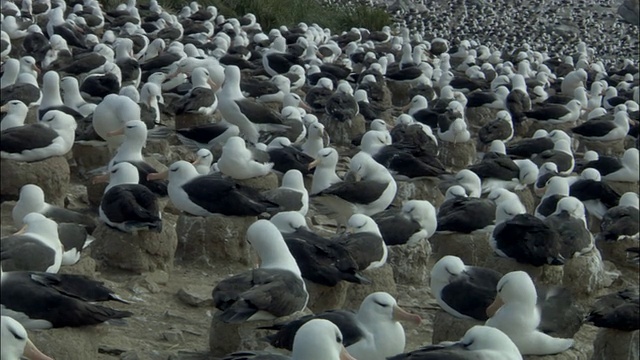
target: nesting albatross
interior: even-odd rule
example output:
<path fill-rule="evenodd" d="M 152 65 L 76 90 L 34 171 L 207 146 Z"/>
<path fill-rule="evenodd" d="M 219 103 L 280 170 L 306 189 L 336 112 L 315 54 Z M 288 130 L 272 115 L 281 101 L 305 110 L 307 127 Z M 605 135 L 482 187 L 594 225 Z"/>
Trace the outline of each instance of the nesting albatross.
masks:
<path fill-rule="evenodd" d="M 220 310 L 216 316 L 226 323 L 238 323 L 246 321 L 265 320 L 290 315 L 305 308 L 309 297 L 299 267 L 290 252 L 277 228 L 267 220 L 258 220 L 247 229 L 247 240 L 257 252 L 261 263 L 259 268 L 250 270 L 220 281 L 213 290 L 212 294 L 215 306 Z"/>

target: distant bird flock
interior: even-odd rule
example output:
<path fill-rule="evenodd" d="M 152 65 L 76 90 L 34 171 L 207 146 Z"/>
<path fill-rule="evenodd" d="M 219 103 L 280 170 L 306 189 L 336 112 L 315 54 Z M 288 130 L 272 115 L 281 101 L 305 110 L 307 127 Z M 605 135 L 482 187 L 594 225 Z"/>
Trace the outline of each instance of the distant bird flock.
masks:
<path fill-rule="evenodd" d="M 101 242 L 96 228 L 106 226 L 111 236 L 139 237 L 174 230 L 164 215 L 166 199 L 183 217 L 250 217 L 252 222 L 240 230 L 260 260 L 259 265 L 213 283 L 214 318 L 228 325 L 270 321 L 263 344 L 291 351 L 292 360 L 395 359 L 522 359 L 526 355 L 554 355 L 578 346 L 571 336 L 558 336 L 543 325 L 568 310 L 553 300 L 569 303 L 580 295 L 564 287 L 552 288 L 525 270 L 560 267 L 590 256 L 602 268 L 601 246 L 629 244 L 616 249 L 628 261 L 614 264 L 638 274 L 639 182 L 638 125 L 640 113 L 637 27 L 613 18 L 612 1 L 599 1 L 593 13 L 585 2 L 563 7 L 559 1 L 505 2 L 497 0 L 418 2 L 409 9 L 388 7 L 396 23 L 376 31 L 358 27 L 338 34 L 313 22 L 264 30 L 253 13 L 226 19 L 215 6 L 202 6 L 194 1 L 174 13 L 152 0 L 146 5 L 130 0 L 108 11 L 96 0 L 2 0 L 0 157 L 4 166 L 26 165 L 37 177 L 3 171 L 1 179 L 24 179 L 18 192 L 1 194 L 3 200 L 18 200 L 12 208 L 13 234 L 1 238 L 1 247 L 2 360 L 51 359 L 29 339 L 26 330 L 94 325 L 106 322 L 125 322 L 136 313 L 104 306 L 105 301 L 130 302 L 95 279 L 58 270 L 76 264 L 93 241 Z M 324 308 L 312 315 L 279 320 L 305 310 L 315 295 L 309 284 L 332 288 L 344 281 L 365 289 L 376 283 L 376 270 L 391 265 L 393 248 L 415 249 L 437 238 L 467 238 L 490 250 L 490 257 L 472 265 L 454 254 L 441 253 L 429 264 L 429 281 L 418 285 L 429 290 L 441 310 L 455 318 L 480 322 L 455 341 L 407 349 L 404 325 L 423 326 L 421 317 L 402 308 L 387 289 L 371 291 L 358 310 Z M 637 280 L 629 288 L 606 289 L 603 297 L 587 296 L 589 310 L 578 321 L 625 332 L 640 330 Z M 88 212 L 77 212 L 53 202 L 49 188 L 33 179 L 55 178 L 43 164 L 58 157 L 73 164 L 73 184 L 101 189 L 101 201 Z M 282 355 L 237 348 L 224 359 L 280 359 Z M 108 159 L 78 172 L 80 152 L 93 152 Z M 155 144 L 165 144 L 173 156 L 150 158 Z M 509 260 L 509 272 L 489 266 Z M 330 220 L 321 226 L 311 219 L 320 215 Z M 261 186 L 276 178 L 277 186 Z"/>

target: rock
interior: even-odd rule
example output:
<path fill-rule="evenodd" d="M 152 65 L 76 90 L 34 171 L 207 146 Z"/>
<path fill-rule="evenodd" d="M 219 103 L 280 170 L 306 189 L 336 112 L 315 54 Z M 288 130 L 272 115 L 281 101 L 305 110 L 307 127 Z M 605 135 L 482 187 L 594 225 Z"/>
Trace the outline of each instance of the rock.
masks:
<path fill-rule="evenodd" d="M 454 172 L 456 172 L 469 166 L 475 161 L 476 157 L 475 141 L 469 141 L 460 143 L 456 143 L 444 141 L 439 141 L 439 149 L 438 158 L 444 165 L 447 168 Z"/>
<path fill-rule="evenodd" d="M 184 337 L 182 331 L 181 331 L 177 329 L 171 329 L 173 330 L 163 331 L 162 334 L 162 338 L 167 341 L 171 343 L 179 343 L 184 342 Z"/>
<path fill-rule="evenodd" d="M 186 285 L 177 291 L 177 296 L 179 300 L 188 305 L 195 307 L 210 307 L 214 306 L 213 299 L 211 295 L 213 288 L 214 287 L 208 286 Z"/>
<path fill-rule="evenodd" d="M 42 331 L 29 331 L 29 339 L 44 353 L 54 359 L 79 360 L 94 359 L 98 358 L 99 345 L 103 338 L 108 336 L 108 331 L 106 327 L 102 326 L 88 326 L 80 328 L 62 328 L 50 329 Z"/>
<path fill-rule="evenodd" d="M 553 130 L 561 130 L 567 133 L 567 134 L 571 134 L 571 129 L 576 126 L 576 122 L 571 122 L 558 124 L 554 124 L 543 121 L 532 120 L 530 119 L 521 123 L 514 129 L 516 133 L 525 137 L 532 137 L 535 132 L 540 129 L 543 129 L 550 133 Z"/>
<path fill-rule="evenodd" d="M 627 192 L 638 192 L 638 183 L 636 182 L 621 182 L 609 181 L 605 180 L 606 183 L 613 188 L 614 191 L 621 195 Z"/>
<path fill-rule="evenodd" d="M 90 205 L 97 207 L 99 207 L 103 195 L 105 190 L 109 183 L 100 183 L 94 184 L 91 182 L 89 182 L 86 187 L 87 195 L 87 199 Z"/>
<path fill-rule="evenodd" d="M 60 274 L 72 274 L 83 275 L 91 277 L 95 277 L 96 267 L 96 261 L 88 255 L 91 250 L 87 249 L 82 253 L 80 260 L 76 264 L 68 266 L 62 266 L 59 271 Z"/>
<path fill-rule="evenodd" d="M 409 284 L 421 286 L 427 283 L 430 271 L 429 262 L 429 258 L 431 254 L 431 245 L 426 239 L 414 245 L 400 245 L 388 246 L 388 262 L 393 269 L 394 279 L 397 284 Z"/>
<path fill-rule="evenodd" d="M 418 178 L 405 181 L 396 181 L 397 187 L 396 197 L 393 202 L 393 205 L 400 207 L 404 201 L 415 199 L 426 200 L 428 201 L 437 208 L 441 205 L 444 200 L 444 195 L 439 191 L 438 187 L 439 179 L 426 177 L 422 178 Z"/>
<path fill-rule="evenodd" d="M 484 232 L 476 232 L 471 234 L 454 233 L 450 234 L 436 233 L 428 240 L 431 244 L 433 257 L 435 261 L 447 255 L 453 255 L 461 258 L 466 265 L 477 266 L 482 266 L 486 258 L 492 258 L 493 250 L 490 246 L 489 241 L 490 233 Z"/>
<path fill-rule="evenodd" d="M 483 107 L 467 108 L 465 114 L 466 119 L 469 125 L 469 130 L 472 131 L 472 134 L 477 134 L 478 130 L 483 126 L 497 118 L 497 113 L 501 110 L 486 107 L 482 106 Z"/>
<path fill-rule="evenodd" d="M 619 6 L 617 11 L 620 16 L 627 22 L 636 26 L 640 26 L 640 0 L 624 0 L 620 6 Z"/>
<path fill-rule="evenodd" d="M 403 82 L 391 81 L 387 81 L 387 86 L 391 94 L 391 102 L 393 106 L 401 107 L 406 105 L 411 100 L 409 97 L 409 93 L 412 86 L 411 84 Z"/>
<path fill-rule="evenodd" d="M 638 268 L 638 264 L 634 264 L 627 261 L 626 248 L 635 247 L 640 246 L 640 243 L 637 238 L 626 237 L 616 241 L 605 241 L 601 239 L 596 239 L 596 246 L 599 250 L 603 259 L 610 261 L 619 267 L 623 267 Z"/>
<path fill-rule="evenodd" d="M 577 150 L 580 152 L 585 152 L 591 150 L 595 151 L 601 156 L 613 156 L 620 157 L 624 154 L 625 150 L 625 143 L 624 139 L 609 141 L 593 141 L 589 140 L 579 137 L 579 145 Z"/>
<path fill-rule="evenodd" d="M 531 214 L 535 214 L 535 209 L 538 204 L 538 201 L 535 196 L 530 186 L 523 189 L 514 192 L 518 197 L 523 205 L 526 207 L 527 213 Z"/>
<path fill-rule="evenodd" d="M 239 184 L 253 188 L 261 192 L 267 190 L 271 190 L 279 187 L 278 177 L 275 173 L 271 172 L 267 174 L 267 175 L 248 179 L 240 180 L 234 180 Z"/>
<path fill-rule="evenodd" d="M 169 356 L 168 360 L 211 360 L 211 355 L 209 352 L 205 352 L 201 351 L 200 352 L 192 351 L 178 351 L 178 352 Z"/>
<path fill-rule="evenodd" d="M 136 234 L 129 234 L 110 228 L 103 223 L 99 224 L 93 234 L 96 239 L 91 246 L 91 256 L 102 263 L 102 265 L 138 273 L 158 270 L 171 271 L 178 241 L 175 228 L 165 222 L 161 233 L 149 231 L 140 231 Z"/>
<path fill-rule="evenodd" d="M 463 337 L 467 330 L 476 325 L 484 325 L 484 322 L 473 319 L 464 319 L 455 317 L 451 315 L 443 310 L 438 310 L 435 315 L 433 322 L 432 344 L 437 344 L 443 341 L 457 341 Z"/>
<path fill-rule="evenodd" d="M 605 287 L 610 286 L 613 281 L 605 270 L 600 253 L 596 247 L 589 253 L 567 260 L 564 266 L 563 285 L 572 291 L 572 293 L 587 296 L 592 295 L 599 290 Z"/>
<path fill-rule="evenodd" d="M 181 114 L 175 116 L 175 129 L 179 129 L 186 128 L 194 126 L 207 124 L 211 123 L 210 116 L 198 114 L 194 114 L 188 113 L 190 114 Z"/>
<path fill-rule="evenodd" d="M 148 139 L 146 145 L 143 149 L 143 155 L 148 156 L 159 155 L 165 159 L 169 157 L 171 150 L 169 141 L 165 139 Z"/>
<path fill-rule="evenodd" d="M 168 273 L 162 270 L 158 270 L 144 275 L 144 279 L 147 281 L 156 283 L 162 285 L 166 285 L 169 281 L 170 277 Z"/>
<path fill-rule="evenodd" d="M 367 285 L 353 285 L 348 288 L 347 295 L 344 307 L 350 309 L 358 309 L 365 297 L 374 292 L 383 291 L 388 293 L 394 297 L 397 297 L 397 290 L 392 267 L 388 263 L 379 268 L 372 269 L 361 272 L 363 276 L 371 280 L 373 284 Z"/>
<path fill-rule="evenodd" d="M 608 360 L 612 359 L 621 360 L 634 360 L 640 358 L 640 331 L 638 330 L 632 332 L 628 332 L 611 329 L 602 328 L 598 330 L 597 335 L 593 344 L 593 356 L 590 360 Z"/>
<path fill-rule="evenodd" d="M 87 172 L 107 165 L 111 159 L 112 155 L 107 145 L 107 142 L 92 141 L 91 143 L 75 143 L 72 149 L 74 158 L 78 167 L 79 174 L 83 176 Z"/>
<path fill-rule="evenodd" d="M 277 318 L 272 320 L 252 321 L 236 324 L 230 324 L 222 322 L 214 313 L 212 320 L 209 335 L 209 347 L 212 356 L 223 356 L 235 351 L 242 350 L 261 350 L 265 348 L 265 342 L 260 339 L 273 332 L 268 330 L 260 330 L 259 327 L 270 326 L 291 321 L 305 315 L 311 314 L 310 310 L 306 309 L 285 317 Z"/>
<path fill-rule="evenodd" d="M 67 161 L 64 157 L 56 156 L 39 161 L 33 162 L 22 162 L 5 159 L 0 159 L 0 201 L 14 200 L 18 201 L 20 189 L 27 184 L 34 184 L 39 186 L 44 192 L 46 201 L 59 206 L 63 206 L 67 193 L 70 180 L 70 169 Z"/>
<path fill-rule="evenodd" d="M 563 285 L 563 266 L 555 266 L 547 265 L 536 267 L 532 265 L 520 263 L 510 258 L 501 257 L 494 253 L 492 255 L 487 257 L 481 266 L 490 268 L 504 274 L 514 271 L 523 271 L 530 275 L 536 284 L 554 285 Z"/>
<path fill-rule="evenodd" d="M 309 294 L 309 301 L 307 306 L 313 313 L 317 313 L 328 310 L 343 308 L 347 297 L 348 289 L 353 286 L 358 286 L 365 287 L 368 285 L 354 284 L 344 281 L 339 282 L 336 286 L 330 287 L 314 283 L 305 279 L 306 288 Z"/>
<path fill-rule="evenodd" d="M 256 221 L 256 217 L 238 217 L 216 214 L 206 217 L 191 216 L 183 214 L 178 219 L 176 226 L 176 231 L 178 235 L 178 245 L 176 253 L 176 257 L 184 262 L 204 261 L 207 265 L 212 263 L 236 266 L 241 265 L 245 266 L 253 264 L 250 246 L 245 239 L 247 228 Z"/>
<path fill-rule="evenodd" d="M 332 144 L 347 146 L 351 144 L 351 140 L 358 135 L 364 133 L 366 130 L 366 125 L 364 117 L 360 114 L 358 114 L 350 121 L 346 121 L 344 122 L 333 119 L 328 115 L 324 115 L 320 116 L 319 121 L 324 125 L 326 130 L 330 137 Z"/>
<path fill-rule="evenodd" d="M 140 360 L 140 355 L 139 357 L 138 353 L 134 350 L 130 351 L 127 351 L 121 354 L 120 356 L 120 360 Z"/>
<path fill-rule="evenodd" d="M 98 348 L 98 353 L 116 356 L 123 354 L 127 352 L 127 350 L 122 348 L 113 346 L 105 345 L 100 345 Z"/>

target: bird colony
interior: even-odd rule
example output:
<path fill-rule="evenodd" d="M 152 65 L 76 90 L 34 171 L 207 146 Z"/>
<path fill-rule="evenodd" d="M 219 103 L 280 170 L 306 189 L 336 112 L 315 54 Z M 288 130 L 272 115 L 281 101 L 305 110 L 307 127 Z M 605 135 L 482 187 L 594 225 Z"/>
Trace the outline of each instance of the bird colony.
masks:
<path fill-rule="evenodd" d="M 638 359 L 640 319 L 638 290 L 639 248 L 638 162 L 639 71 L 631 49 L 633 26 L 606 15 L 580 18 L 589 4 L 581 2 L 572 10 L 544 2 L 449 2 L 395 11 L 396 25 L 377 31 L 358 27 L 339 34 L 313 23 L 264 30 L 253 14 L 227 19 L 214 7 L 190 3 L 177 12 L 165 9 L 155 0 L 142 4 L 130 0 L 108 11 L 96 0 L 2 0 L 1 157 L 2 238 L 0 251 L 1 359 L 277 359 L 318 360 L 527 359 Z M 600 26 L 581 37 L 561 27 L 575 14 L 571 26 L 578 28 L 606 19 L 615 31 Z M 507 27 L 507 22 L 535 10 L 541 15 L 518 27 Z M 482 25 L 499 15 L 489 31 Z"/>

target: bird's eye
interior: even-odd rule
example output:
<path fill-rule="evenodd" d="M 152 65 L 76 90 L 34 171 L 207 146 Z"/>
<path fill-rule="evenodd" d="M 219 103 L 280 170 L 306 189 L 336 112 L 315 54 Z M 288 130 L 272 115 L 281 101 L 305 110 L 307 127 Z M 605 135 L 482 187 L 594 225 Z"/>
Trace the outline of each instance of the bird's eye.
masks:
<path fill-rule="evenodd" d="M 342 342 L 342 338 L 340 336 L 336 336 L 336 342 L 341 344 Z"/>
<path fill-rule="evenodd" d="M 382 307 L 387 307 L 390 305 L 388 304 L 382 303 L 376 300 L 373 301 L 378 305 Z"/>
<path fill-rule="evenodd" d="M 467 347 L 471 346 L 474 342 L 474 340 L 472 340 L 468 343 L 463 343 L 463 345 L 462 343 L 463 347 Z"/>
<path fill-rule="evenodd" d="M 331 154 L 328 153 L 327 154 L 323 154 L 322 157 L 327 157 Z"/>
<path fill-rule="evenodd" d="M 119 170 L 116 168 L 115 168 L 111 170 L 111 173 L 114 174 Z"/>
<path fill-rule="evenodd" d="M 127 128 L 131 129 L 137 127 L 134 125 L 131 125 L 127 126 Z"/>
<path fill-rule="evenodd" d="M 174 168 L 169 171 L 173 172 L 176 172 L 178 169 L 179 168 Z"/>

